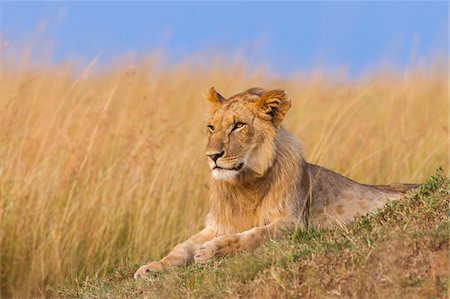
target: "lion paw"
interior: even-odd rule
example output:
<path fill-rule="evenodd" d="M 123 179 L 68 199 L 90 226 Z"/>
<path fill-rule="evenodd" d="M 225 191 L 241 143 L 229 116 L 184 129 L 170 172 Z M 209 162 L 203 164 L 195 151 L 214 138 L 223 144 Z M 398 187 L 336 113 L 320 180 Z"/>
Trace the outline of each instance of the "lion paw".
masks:
<path fill-rule="evenodd" d="M 196 263 L 206 263 L 209 259 L 215 255 L 217 251 L 217 247 L 215 241 L 214 243 L 214 240 L 205 243 L 198 249 L 194 257 L 195 264 Z"/>
<path fill-rule="evenodd" d="M 158 261 L 154 261 L 142 266 L 135 272 L 134 277 L 135 279 L 139 279 L 147 277 L 151 272 L 155 272 L 160 271 L 164 269 L 164 266 L 162 262 Z"/>

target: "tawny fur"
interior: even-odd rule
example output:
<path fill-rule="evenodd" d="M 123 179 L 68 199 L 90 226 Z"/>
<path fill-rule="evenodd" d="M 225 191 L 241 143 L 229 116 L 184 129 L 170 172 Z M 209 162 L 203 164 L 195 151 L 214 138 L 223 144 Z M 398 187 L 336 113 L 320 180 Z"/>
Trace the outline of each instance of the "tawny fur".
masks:
<path fill-rule="evenodd" d="M 141 267 L 135 274 L 135 278 L 145 277 L 150 271 L 156 271 L 169 267 L 185 265 L 193 261 L 200 263 L 204 263 L 214 256 L 245 250 L 252 250 L 269 239 L 279 237 L 296 227 L 305 227 L 309 226 L 322 227 L 346 222 L 358 214 L 364 214 L 383 205 L 389 200 L 396 199 L 409 190 L 418 186 L 413 184 L 397 184 L 372 186 L 358 183 L 322 167 L 308 163 L 303 158 L 302 147 L 295 137 L 283 129 L 280 125 L 291 104 L 284 90 L 273 90 L 267 91 L 260 88 L 253 88 L 227 99 L 211 88 L 208 94 L 208 99 L 211 103 L 211 116 L 208 126 L 208 162 L 212 172 L 210 195 L 211 206 L 204 229 L 186 241 L 178 245 L 161 261 L 151 262 Z"/>

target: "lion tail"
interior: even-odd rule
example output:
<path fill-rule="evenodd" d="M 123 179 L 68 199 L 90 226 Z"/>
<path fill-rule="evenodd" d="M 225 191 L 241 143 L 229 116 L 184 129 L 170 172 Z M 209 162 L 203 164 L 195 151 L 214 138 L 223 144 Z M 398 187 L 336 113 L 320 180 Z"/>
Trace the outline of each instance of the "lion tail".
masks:
<path fill-rule="evenodd" d="M 411 190 L 416 188 L 420 187 L 420 184 L 409 184 L 395 183 L 391 183 L 393 184 L 385 185 L 370 185 L 370 186 L 379 190 L 386 191 L 397 192 L 402 193 L 406 193 Z"/>

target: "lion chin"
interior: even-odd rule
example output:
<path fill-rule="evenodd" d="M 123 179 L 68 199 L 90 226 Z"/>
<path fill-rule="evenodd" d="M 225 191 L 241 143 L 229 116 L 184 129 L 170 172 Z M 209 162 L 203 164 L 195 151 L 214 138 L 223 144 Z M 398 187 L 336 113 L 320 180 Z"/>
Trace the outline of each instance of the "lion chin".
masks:
<path fill-rule="evenodd" d="M 231 168 L 223 168 L 216 166 L 212 169 L 212 177 L 217 180 L 221 180 L 228 181 L 232 180 L 237 177 L 237 176 L 243 168 L 245 163 L 241 162 L 236 167 L 229 169 Z"/>
<path fill-rule="evenodd" d="M 239 173 L 240 172 L 235 170 L 221 169 L 213 169 L 211 173 L 213 178 L 217 180 L 221 180 L 226 181 L 233 180 Z"/>

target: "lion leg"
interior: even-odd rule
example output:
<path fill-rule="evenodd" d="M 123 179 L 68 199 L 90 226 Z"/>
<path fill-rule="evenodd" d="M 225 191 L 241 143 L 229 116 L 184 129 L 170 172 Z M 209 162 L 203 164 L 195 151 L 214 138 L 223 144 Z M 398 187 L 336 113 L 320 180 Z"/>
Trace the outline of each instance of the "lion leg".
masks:
<path fill-rule="evenodd" d="M 194 259 L 196 263 L 205 263 L 212 257 L 218 255 L 223 255 L 240 251 L 251 251 L 257 248 L 261 244 L 271 239 L 275 239 L 281 237 L 288 228 L 293 227 L 293 222 L 284 220 L 278 220 L 265 226 L 255 227 L 249 230 L 240 233 L 224 235 L 216 237 L 213 239 L 204 243 L 201 247 L 199 247 L 195 254 Z"/>
<path fill-rule="evenodd" d="M 183 266 L 189 264 L 193 259 L 194 254 L 201 245 L 207 241 L 212 239 L 215 235 L 211 229 L 205 229 L 194 235 L 186 241 L 175 246 L 173 250 L 166 256 L 159 261 L 150 262 L 142 266 L 138 269 L 134 275 L 134 278 L 137 279 L 145 277 L 151 272 L 158 271 L 171 267 Z"/>

